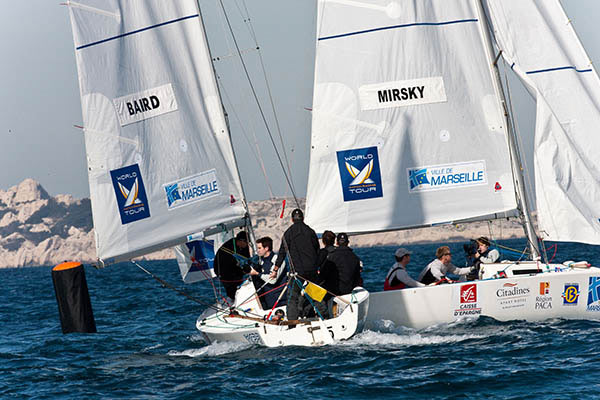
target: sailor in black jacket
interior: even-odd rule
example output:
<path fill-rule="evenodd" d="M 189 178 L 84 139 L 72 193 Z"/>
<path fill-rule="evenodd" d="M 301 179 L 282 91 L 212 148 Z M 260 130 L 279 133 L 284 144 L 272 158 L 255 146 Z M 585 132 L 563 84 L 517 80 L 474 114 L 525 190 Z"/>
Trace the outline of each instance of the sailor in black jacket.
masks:
<path fill-rule="evenodd" d="M 276 262 L 271 271 L 271 276 L 275 277 L 277 271 L 281 266 L 287 255 L 290 261 L 289 265 L 291 271 L 312 282 L 317 282 L 317 256 L 319 249 L 318 239 L 315 231 L 303 222 L 304 217 L 303 213 L 299 208 L 292 211 L 292 224 L 284 233 Z M 294 320 L 298 318 L 304 302 L 298 282 L 292 281 L 290 291 L 290 296 L 288 304 L 288 320 Z M 325 306 L 314 304 L 319 309 Z M 299 278 L 301 282 L 305 281 Z"/>
<path fill-rule="evenodd" d="M 350 247 L 348 247 L 348 237 L 346 233 L 339 233 L 337 236 L 337 241 L 338 247 L 328 256 L 328 260 L 335 265 L 337 272 L 337 287 L 334 293 L 338 295 L 343 295 L 351 293 L 354 288 L 359 286 L 360 278 L 361 262 L 358 256 L 355 255 Z"/>

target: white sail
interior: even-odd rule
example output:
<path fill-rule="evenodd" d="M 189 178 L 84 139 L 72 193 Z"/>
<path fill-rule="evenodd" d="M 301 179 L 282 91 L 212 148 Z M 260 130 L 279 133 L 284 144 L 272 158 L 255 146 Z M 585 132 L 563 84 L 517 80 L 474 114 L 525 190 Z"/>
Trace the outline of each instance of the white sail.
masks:
<path fill-rule="evenodd" d="M 241 225 L 246 212 L 243 202 L 241 186 L 201 20 L 195 0 L 82 0 L 68 2 L 72 24 L 80 87 L 94 224 L 98 257 L 105 262 L 114 262 L 185 242 L 188 235 L 219 232 L 218 224 Z"/>
<path fill-rule="evenodd" d="M 597 205 L 600 194 L 600 159 L 597 154 L 600 143 L 600 81 L 568 18 L 565 14 L 558 0 L 487 0 L 488 6 L 497 41 L 508 63 L 526 85 L 531 94 L 537 99 L 537 109 L 534 156 L 536 191 L 539 229 L 542 238 L 559 241 L 574 241 L 600 245 L 600 210 Z"/>
<path fill-rule="evenodd" d="M 390 230 L 454 221 L 513 210 L 516 205 L 503 113 L 482 33 L 483 28 L 475 1 L 455 0 L 392 1 L 386 0 L 320 0 L 318 4 L 317 41 L 309 181 L 307 192 L 307 222 L 316 230 L 363 232 Z"/>

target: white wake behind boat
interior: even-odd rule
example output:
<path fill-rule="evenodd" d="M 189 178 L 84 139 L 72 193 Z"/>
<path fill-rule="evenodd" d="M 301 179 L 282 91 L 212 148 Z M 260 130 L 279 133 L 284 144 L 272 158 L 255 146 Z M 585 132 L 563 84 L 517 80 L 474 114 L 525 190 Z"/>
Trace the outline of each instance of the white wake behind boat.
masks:
<path fill-rule="evenodd" d="M 487 315 L 499 320 L 561 318 L 600 319 L 600 269 L 583 263 L 550 264 L 540 243 L 544 240 L 600 244 L 600 161 L 596 149 L 600 147 L 600 79 L 558 0 L 473 0 L 371 1 L 319 0 L 310 165 L 307 199 L 306 222 L 318 232 L 329 231 L 361 234 L 520 216 L 528 240 L 531 262 L 484 265 L 478 281 L 371 293 L 367 325 L 374 328 L 382 321 L 418 328 L 445 323 L 467 316 Z M 532 222 L 521 156 L 510 103 L 505 100 L 509 82 L 502 81 L 498 65 L 507 73 L 515 73 L 537 102 L 534 155 L 537 232 Z"/>
<path fill-rule="evenodd" d="M 214 312 L 210 308 L 198 318 L 196 326 L 208 342 L 240 342 L 274 347 L 295 345 L 300 346 L 317 346 L 331 344 L 337 341 L 348 339 L 363 329 L 367 314 L 369 302 L 369 293 L 361 288 L 357 288 L 350 294 L 333 299 L 334 317 L 323 320 L 317 318 L 294 321 L 283 320 L 279 321 L 268 320 L 264 318 L 274 313 L 269 310 L 264 310 L 260 304 L 251 280 L 246 280 L 236 292 L 236 300 L 232 309 L 236 313 L 231 313 L 229 308 L 221 304 L 215 307 L 223 310 Z M 285 306 L 274 310 L 280 309 L 285 312 Z"/>

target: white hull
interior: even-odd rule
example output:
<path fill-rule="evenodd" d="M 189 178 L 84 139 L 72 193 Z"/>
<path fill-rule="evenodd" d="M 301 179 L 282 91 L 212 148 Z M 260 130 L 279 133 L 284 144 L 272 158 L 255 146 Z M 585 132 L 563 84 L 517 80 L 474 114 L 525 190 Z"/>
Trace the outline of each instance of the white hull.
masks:
<path fill-rule="evenodd" d="M 517 264 L 494 264 L 486 265 L 482 280 L 374 293 L 371 294 L 366 328 L 377 329 L 385 321 L 392 321 L 395 325 L 418 329 L 439 324 L 449 323 L 467 317 L 488 316 L 500 321 L 515 320 L 537 321 L 552 318 L 579 319 L 600 319 L 600 302 L 593 282 L 595 278 L 600 278 L 600 269 L 596 267 L 582 268 L 569 268 L 562 264 L 540 265 L 541 273 L 524 274 L 538 269 L 538 264 L 531 262 Z M 499 271 L 504 271 L 507 278 L 492 278 Z"/>
<path fill-rule="evenodd" d="M 361 288 L 356 288 L 351 294 L 340 297 L 351 304 L 335 299 L 339 311 L 337 317 L 326 320 L 304 321 L 291 328 L 287 325 L 280 325 L 260 320 L 268 314 L 270 310 L 263 310 L 254 293 L 254 289 L 251 282 L 248 281 L 241 286 L 236 295 L 236 309 L 241 317 L 230 316 L 228 311 L 209 312 L 208 310 L 198 318 L 196 326 L 208 342 L 223 341 L 248 343 L 274 347 L 295 345 L 300 346 L 316 346 L 334 343 L 336 341 L 348 339 L 363 329 L 367 314 L 369 303 L 369 293 Z"/>

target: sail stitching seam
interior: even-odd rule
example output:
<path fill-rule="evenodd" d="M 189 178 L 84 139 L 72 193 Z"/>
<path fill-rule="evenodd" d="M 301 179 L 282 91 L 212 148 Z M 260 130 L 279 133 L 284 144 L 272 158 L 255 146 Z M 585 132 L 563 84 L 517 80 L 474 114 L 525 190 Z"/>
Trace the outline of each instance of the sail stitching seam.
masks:
<path fill-rule="evenodd" d="M 562 70 L 572 69 L 579 73 L 592 72 L 592 68 L 588 69 L 580 70 L 573 66 L 563 66 L 565 67 L 560 67 L 544 69 L 528 71 L 527 70 L 526 74 L 532 74 L 555 71 Z"/>
<path fill-rule="evenodd" d="M 439 26 L 455 24 L 463 23 L 476 22 L 479 20 L 477 19 L 464 19 L 460 20 L 456 20 L 443 22 L 419 22 L 407 24 L 398 25 L 376 28 L 360 31 L 330 36 L 323 37 L 318 39 L 319 41 L 332 39 L 350 36 L 379 31 L 393 29 L 404 28 L 418 26 Z"/>
<path fill-rule="evenodd" d="M 173 20 L 150 26 L 133 31 L 122 34 L 104 39 L 77 47 L 76 46 L 76 50 L 80 50 L 89 47 L 104 43 L 110 41 L 142 32 L 148 30 L 160 27 L 192 18 L 196 18 L 200 16 L 198 14 L 183 17 Z"/>

